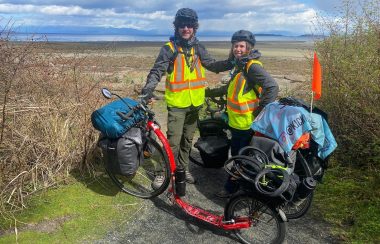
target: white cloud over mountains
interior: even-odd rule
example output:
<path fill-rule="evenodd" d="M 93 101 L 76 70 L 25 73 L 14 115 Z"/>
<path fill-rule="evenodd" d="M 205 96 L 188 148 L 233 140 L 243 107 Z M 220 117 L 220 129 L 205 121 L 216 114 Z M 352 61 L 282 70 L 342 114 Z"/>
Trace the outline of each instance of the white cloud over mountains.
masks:
<path fill-rule="evenodd" d="M 217 31 L 232 32 L 238 29 L 248 29 L 256 33 L 283 31 L 298 34 L 309 33 L 311 22 L 318 11 L 307 4 L 308 0 L 247 0 L 233 1 L 221 0 L 217 1 L 203 0 L 181 1 L 168 0 L 164 1 L 160 0 L 96 0 L 92 1 L 84 0 L 71 1 L 61 0 L 0 0 L 0 19 L 12 19 L 17 25 L 36 26 L 53 26 L 57 25 L 65 26 L 132 28 L 143 30 L 155 30 L 160 33 L 172 33 L 172 24 L 176 11 L 182 7 L 190 7 L 197 11 L 200 20 L 200 31 Z"/>

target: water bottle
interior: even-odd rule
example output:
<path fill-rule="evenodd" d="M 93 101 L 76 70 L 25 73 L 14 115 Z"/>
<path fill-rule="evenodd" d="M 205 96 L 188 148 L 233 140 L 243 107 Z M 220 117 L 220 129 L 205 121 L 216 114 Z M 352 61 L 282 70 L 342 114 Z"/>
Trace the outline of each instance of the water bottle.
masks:
<path fill-rule="evenodd" d="M 175 172 L 175 184 L 176 194 L 181 197 L 185 196 L 186 190 L 186 182 L 185 169 L 181 167 L 182 168 L 178 167 Z"/>

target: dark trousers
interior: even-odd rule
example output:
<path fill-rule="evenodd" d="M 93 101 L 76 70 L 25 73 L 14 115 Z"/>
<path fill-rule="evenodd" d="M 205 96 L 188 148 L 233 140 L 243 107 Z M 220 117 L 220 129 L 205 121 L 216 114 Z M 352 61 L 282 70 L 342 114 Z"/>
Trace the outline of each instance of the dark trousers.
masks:
<path fill-rule="evenodd" d="M 183 109 L 175 108 L 168 108 L 167 134 L 167 137 L 175 158 L 177 166 L 181 166 L 188 170 L 189 156 L 192 145 L 193 136 L 197 127 L 198 113 L 199 109 L 192 107 Z"/>
<path fill-rule="evenodd" d="M 231 134 L 231 156 L 236 156 L 240 150 L 242 148 L 249 145 L 253 135 L 253 131 L 251 129 L 247 130 L 240 130 L 232 128 L 230 128 Z"/>
<path fill-rule="evenodd" d="M 231 156 L 236 156 L 240 150 L 244 147 L 249 145 L 253 135 L 253 131 L 249 129 L 250 130 L 240 130 L 232 128 L 230 128 L 231 134 Z M 237 181 L 233 180 L 231 176 L 229 176 L 224 186 L 225 190 L 231 193 L 235 192 L 238 190 L 239 186 Z"/>

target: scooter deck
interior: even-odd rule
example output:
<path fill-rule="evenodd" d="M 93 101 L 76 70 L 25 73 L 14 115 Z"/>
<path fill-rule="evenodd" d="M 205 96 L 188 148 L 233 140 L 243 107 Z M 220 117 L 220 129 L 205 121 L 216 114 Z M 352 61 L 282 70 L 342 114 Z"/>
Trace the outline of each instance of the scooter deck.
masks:
<path fill-rule="evenodd" d="M 216 215 L 209 212 L 199 207 L 194 206 L 184 202 L 179 196 L 175 197 L 175 202 L 189 215 L 213 225 L 226 230 L 249 228 L 251 225 L 251 221 L 247 218 L 239 218 L 233 221 L 223 221 L 224 217 L 223 215 Z"/>

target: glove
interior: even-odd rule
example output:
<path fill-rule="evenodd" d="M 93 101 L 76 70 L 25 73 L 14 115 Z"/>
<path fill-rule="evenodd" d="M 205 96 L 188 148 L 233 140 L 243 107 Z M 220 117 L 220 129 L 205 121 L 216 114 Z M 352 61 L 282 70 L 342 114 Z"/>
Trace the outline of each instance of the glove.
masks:
<path fill-rule="evenodd" d="M 139 96 L 139 102 L 143 104 L 144 105 L 149 104 L 152 96 L 152 94 L 150 93 L 141 92 L 141 94 Z"/>
<path fill-rule="evenodd" d="M 210 97 L 212 92 L 210 88 L 208 86 L 205 90 L 205 97 Z"/>

